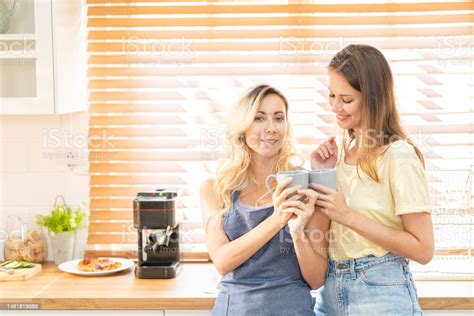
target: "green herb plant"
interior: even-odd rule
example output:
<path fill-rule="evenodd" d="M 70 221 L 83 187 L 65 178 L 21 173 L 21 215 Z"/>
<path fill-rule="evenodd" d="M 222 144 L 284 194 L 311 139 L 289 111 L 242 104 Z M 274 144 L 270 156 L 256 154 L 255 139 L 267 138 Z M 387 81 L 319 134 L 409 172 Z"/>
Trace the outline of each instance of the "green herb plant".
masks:
<path fill-rule="evenodd" d="M 46 228 L 51 236 L 63 232 L 74 231 L 85 226 L 83 222 L 86 216 L 86 213 L 82 207 L 79 207 L 74 210 L 70 207 L 66 205 L 56 205 L 53 209 L 50 215 L 36 215 L 36 223 L 41 226 Z"/>

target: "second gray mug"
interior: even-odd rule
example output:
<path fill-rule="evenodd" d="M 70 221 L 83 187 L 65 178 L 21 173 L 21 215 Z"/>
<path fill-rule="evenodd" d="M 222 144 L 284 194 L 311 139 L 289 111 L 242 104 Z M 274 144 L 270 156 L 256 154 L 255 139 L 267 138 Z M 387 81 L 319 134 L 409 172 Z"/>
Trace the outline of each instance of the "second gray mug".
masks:
<path fill-rule="evenodd" d="M 314 170 L 310 171 L 309 176 L 309 183 L 314 183 L 318 184 L 337 190 L 337 186 L 336 171 L 335 169 L 322 169 L 320 170 Z"/>

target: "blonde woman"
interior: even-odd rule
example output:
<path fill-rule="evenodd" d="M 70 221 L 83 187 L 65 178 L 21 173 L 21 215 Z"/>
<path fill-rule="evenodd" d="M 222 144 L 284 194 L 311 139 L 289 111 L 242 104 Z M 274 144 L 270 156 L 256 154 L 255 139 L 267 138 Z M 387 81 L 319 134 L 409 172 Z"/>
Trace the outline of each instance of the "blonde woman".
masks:
<path fill-rule="evenodd" d="M 408 259 L 424 264 L 430 261 L 434 252 L 434 241 L 430 210 L 429 190 L 424 171 L 424 159 L 419 149 L 407 136 L 402 126 L 396 105 L 393 78 L 388 62 L 378 49 L 366 45 L 350 45 L 338 53 L 329 63 L 329 101 L 339 126 L 345 131 L 341 150 L 332 137 L 312 153 L 312 169 L 336 168 L 339 191 L 316 185 L 312 187 L 324 193 L 318 196 L 317 210 L 331 219 L 329 252 L 330 256 L 327 278 L 318 298 L 315 309 L 316 315 L 421 315 L 421 311 L 408 263 Z"/>
<path fill-rule="evenodd" d="M 314 213 L 317 196 L 314 191 L 297 187 L 285 188 L 292 181 L 288 179 L 277 185 L 273 196 L 267 193 L 264 180 L 275 172 L 297 168 L 290 161 L 295 154 L 291 127 L 288 121 L 288 101 L 278 90 L 266 85 L 260 85 L 248 91 L 232 110 L 227 130 L 228 154 L 221 162 L 216 178 L 203 182 L 201 189 L 202 210 L 209 254 L 219 273 L 224 275 L 212 315 L 314 315 L 310 287 L 317 288 L 323 284 L 327 265 L 327 255 L 316 251 L 301 255 L 304 246 L 312 249 L 325 248 L 324 239 L 311 242 L 300 237 L 305 226 L 320 230 L 328 229 L 329 222 L 323 215 Z M 306 196 L 306 202 L 286 198 L 295 193 L 299 196 Z M 299 262 L 305 261 L 306 270 L 300 271 Z"/>

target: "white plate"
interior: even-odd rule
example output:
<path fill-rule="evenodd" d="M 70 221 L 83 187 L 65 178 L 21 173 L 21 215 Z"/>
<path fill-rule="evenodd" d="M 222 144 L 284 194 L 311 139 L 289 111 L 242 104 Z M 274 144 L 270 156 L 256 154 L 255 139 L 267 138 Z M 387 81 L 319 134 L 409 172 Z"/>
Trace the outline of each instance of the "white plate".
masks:
<path fill-rule="evenodd" d="M 121 263 L 121 265 L 118 269 L 111 270 L 92 272 L 86 272 L 78 270 L 78 264 L 82 259 L 73 260 L 60 264 L 58 267 L 61 271 L 78 275 L 85 276 L 100 276 L 112 274 L 121 271 L 126 270 L 134 266 L 134 262 L 131 260 L 122 258 L 118 258 L 112 257 L 110 260 Z"/>

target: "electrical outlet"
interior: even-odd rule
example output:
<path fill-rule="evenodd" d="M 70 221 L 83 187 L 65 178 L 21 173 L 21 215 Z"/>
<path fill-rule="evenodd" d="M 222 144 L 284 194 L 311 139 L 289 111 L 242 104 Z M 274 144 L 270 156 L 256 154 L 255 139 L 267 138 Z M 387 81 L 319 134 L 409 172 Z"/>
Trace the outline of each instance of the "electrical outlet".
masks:
<path fill-rule="evenodd" d="M 77 162 L 78 158 L 78 153 L 74 151 L 68 151 L 70 152 L 66 152 L 65 159 L 68 164 L 71 164 Z"/>

